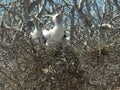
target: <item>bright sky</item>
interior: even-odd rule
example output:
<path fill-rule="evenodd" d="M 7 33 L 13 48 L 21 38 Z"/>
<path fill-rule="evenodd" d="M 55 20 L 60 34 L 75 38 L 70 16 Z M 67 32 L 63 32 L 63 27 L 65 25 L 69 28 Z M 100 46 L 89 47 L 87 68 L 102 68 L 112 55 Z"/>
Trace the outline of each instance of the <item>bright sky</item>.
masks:
<path fill-rule="evenodd" d="M 102 8 L 103 7 L 101 7 L 103 3 L 101 2 L 104 0 L 97 0 L 98 6 Z M 10 1 L 16 1 L 14 0 L 2 0 L 3 3 L 8 3 Z M 63 0 L 53 0 L 57 3 L 58 1 L 59 3 Z M 0 14 L 3 13 L 2 9 L 0 7 Z M 69 0 L 67 1 L 71 1 L 73 0 Z M 71 3 L 73 2 L 68 2 Z M 80 0 L 78 0 L 78 1 L 79 1 Z"/>
<path fill-rule="evenodd" d="M 11 0 L 1 0 L 5 3 L 6 3 L 10 1 Z"/>

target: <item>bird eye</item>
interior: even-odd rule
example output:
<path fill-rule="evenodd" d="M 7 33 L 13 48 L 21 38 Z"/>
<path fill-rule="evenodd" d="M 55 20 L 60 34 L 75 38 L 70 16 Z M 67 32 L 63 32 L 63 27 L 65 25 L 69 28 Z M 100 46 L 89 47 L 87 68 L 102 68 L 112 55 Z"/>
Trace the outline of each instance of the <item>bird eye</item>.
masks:
<path fill-rule="evenodd" d="M 56 18 L 59 18 L 59 15 L 57 15 Z"/>

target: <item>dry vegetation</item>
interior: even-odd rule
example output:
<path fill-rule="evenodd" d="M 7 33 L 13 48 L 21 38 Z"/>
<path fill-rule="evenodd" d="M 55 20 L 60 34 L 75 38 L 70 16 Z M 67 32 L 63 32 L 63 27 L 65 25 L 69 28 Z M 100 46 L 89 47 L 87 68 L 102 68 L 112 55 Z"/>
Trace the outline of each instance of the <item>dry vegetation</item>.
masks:
<path fill-rule="evenodd" d="M 89 0 L 82 0 L 79 2 L 80 6 L 75 2 L 72 4 L 67 2 L 67 0 L 63 0 L 62 5 L 69 9 L 69 13 L 64 14 L 67 15 L 69 20 L 64 22 L 65 25 L 67 25 L 65 29 L 70 31 L 70 35 L 71 39 L 53 47 L 47 47 L 43 44 L 35 42 L 29 35 L 31 29 L 34 27 L 32 21 L 25 20 L 24 18 L 38 9 L 34 6 L 37 6 L 35 2 L 39 2 L 41 6 L 42 0 L 34 0 L 34 2 L 28 3 L 29 7 L 27 14 L 25 14 L 25 10 L 19 9 L 20 8 L 24 9 L 27 2 L 23 0 L 17 0 L 14 5 L 14 2 L 12 2 L 16 10 L 14 12 L 14 18 L 12 15 L 12 8 L 8 10 L 7 4 L 3 6 L 0 3 L 0 7 L 5 9 L 5 15 L 1 16 L 2 17 L 0 25 L 1 25 L 0 32 L 0 90 L 120 90 L 120 32 L 119 25 L 120 27 L 119 20 L 120 22 L 119 4 L 117 0 L 111 1 L 113 0 L 106 0 L 105 4 L 106 8 L 106 11 L 102 17 L 99 10 L 96 10 L 97 17 L 99 18 L 99 21 L 94 21 L 95 17 L 92 17 L 90 10 L 89 10 L 92 6 L 92 2 L 89 2 Z M 40 12 L 38 12 L 38 16 L 42 22 L 43 19 L 45 25 L 49 27 L 47 19 L 51 20 L 48 18 L 39 17 L 43 11 L 44 11 L 43 15 L 46 14 L 53 14 L 52 10 L 55 9 L 55 10 L 60 9 L 54 1 L 44 0 L 44 4 L 45 3 L 49 2 L 51 6 L 51 12 L 48 12 L 46 9 Z M 107 9 L 112 5 L 116 7 L 116 11 L 112 11 L 112 9 Z M 88 9 L 87 13 L 82 11 L 84 5 Z M 80 16 L 74 14 L 74 10 L 78 11 L 80 14 Z M 102 26 L 103 23 L 107 23 L 113 27 L 106 26 Z M 73 17 L 74 15 L 81 20 L 76 21 Z M 93 0 L 96 8 L 98 7 L 94 0 Z M 19 7 L 19 3 L 21 3 L 21 7 Z M 47 5 L 45 4 L 42 6 L 44 7 Z M 91 5 L 89 8 L 88 3 Z M 25 17 L 19 17 L 23 15 Z M 39 28 L 43 30 L 43 27 Z M 33 3 L 33 7 L 31 6 Z M 22 12 L 23 14 L 19 13 Z M 74 0 L 72 1 L 78 1 Z M 34 11 L 31 10 L 34 9 Z M 28 18 L 31 19 L 31 17 Z M 19 25 L 18 23 L 19 20 Z"/>

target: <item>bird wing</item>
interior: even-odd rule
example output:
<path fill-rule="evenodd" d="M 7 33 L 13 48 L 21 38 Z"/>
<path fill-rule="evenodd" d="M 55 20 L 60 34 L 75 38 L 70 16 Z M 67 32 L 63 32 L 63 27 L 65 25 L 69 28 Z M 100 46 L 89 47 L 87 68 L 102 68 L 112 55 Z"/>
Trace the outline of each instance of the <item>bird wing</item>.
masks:
<path fill-rule="evenodd" d="M 43 30 L 42 35 L 43 33 L 43 35 L 46 39 L 50 38 L 50 31 L 46 30 Z"/>
<path fill-rule="evenodd" d="M 35 30 L 34 31 L 30 33 L 33 39 L 36 39 L 40 37 L 40 35 L 39 31 Z"/>

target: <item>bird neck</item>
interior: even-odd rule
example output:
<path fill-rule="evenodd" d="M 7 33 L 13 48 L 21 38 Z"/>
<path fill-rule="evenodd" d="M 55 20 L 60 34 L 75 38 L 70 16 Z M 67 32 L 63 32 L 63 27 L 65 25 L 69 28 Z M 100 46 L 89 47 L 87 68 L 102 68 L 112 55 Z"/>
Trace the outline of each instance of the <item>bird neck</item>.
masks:
<path fill-rule="evenodd" d="M 62 26 L 62 22 L 61 21 L 57 21 L 56 23 L 55 21 L 55 26 Z"/>

